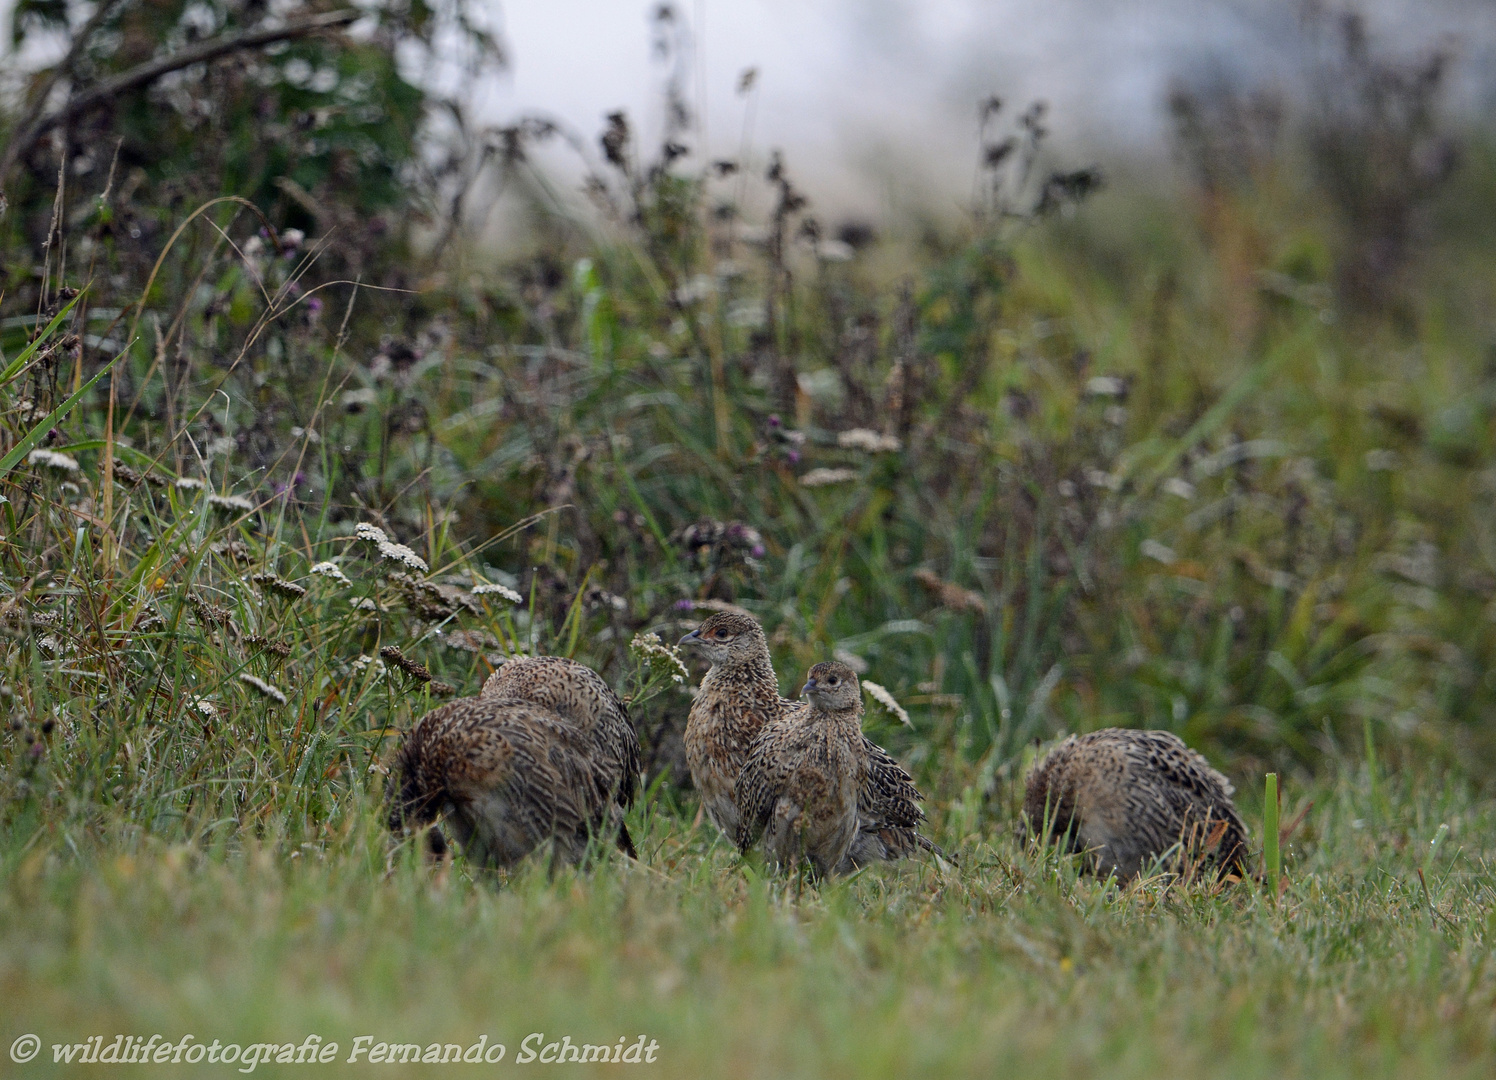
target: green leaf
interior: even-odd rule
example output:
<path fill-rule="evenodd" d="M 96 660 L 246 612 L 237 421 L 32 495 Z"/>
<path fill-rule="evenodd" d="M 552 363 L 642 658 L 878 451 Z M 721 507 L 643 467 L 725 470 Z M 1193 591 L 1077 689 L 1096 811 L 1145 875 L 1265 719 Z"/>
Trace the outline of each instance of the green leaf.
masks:
<path fill-rule="evenodd" d="M 77 391 L 71 395 L 36 426 L 0 461 L 0 478 L 6 476 L 23 457 L 87 394 L 89 390 L 129 352 L 128 347 L 114 357 Z"/>

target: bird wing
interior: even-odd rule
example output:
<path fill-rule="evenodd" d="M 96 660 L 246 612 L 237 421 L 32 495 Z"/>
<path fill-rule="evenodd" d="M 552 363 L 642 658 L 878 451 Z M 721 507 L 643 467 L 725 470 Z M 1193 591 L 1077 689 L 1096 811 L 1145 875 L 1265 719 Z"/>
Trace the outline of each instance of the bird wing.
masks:
<path fill-rule="evenodd" d="M 765 827 L 793 769 L 796 753 L 798 718 L 782 716 L 763 727 L 753 739 L 735 785 L 740 818 L 735 840 L 740 850 L 746 851 L 757 839 Z"/>
<path fill-rule="evenodd" d="M 916 828 L 926 817 L 920 805 L 923 797 L 908 772 L 880 746 L 863 736 L 862 748 L 866 763 L 858 800 L 859 814 L 871 828 L 891 827 Z"/>

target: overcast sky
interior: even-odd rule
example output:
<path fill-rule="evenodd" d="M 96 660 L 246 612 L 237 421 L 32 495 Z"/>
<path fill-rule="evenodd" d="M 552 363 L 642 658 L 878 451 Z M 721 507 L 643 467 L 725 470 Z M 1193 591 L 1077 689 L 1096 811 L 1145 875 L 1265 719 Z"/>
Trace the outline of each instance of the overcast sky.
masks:
<path fill-rule="evenodd" d="M 1049 100 L 1055 137 L 1081 155 L 1103 156 L 1158 144 L 1165 129 L 1162 102 L 1170 79 L 1213 71 L 1248 79 L 1292 80 L 1301 38 L 1297 2 L 1284 0 L 676 0 L 681 16 L 701 29 L 692 93 L 705 89 L 706 142 L 714 157 L 737 154 L 747 104 L 734 93 L 738 73 L 751 66 L 760 72 L 752 142 L 759 151 L 782 146 L 795 173 L 814 194 L 875 207 L 890 174 L 945 191 L 953 198 L 969 190 L 975 157 L 976 102 L 992 91 L 1019 105 L 1037 96 Z M 658 131 L 662 72 L 651 62 L 649 15 L 657 5 L 633 0 L 503 0 L 498 17 L 511 54 L 510 72 L 480 89 L 482 114 L 498 121 L 535 108 L 557 114 L 589 136 L 600 130 L 604 113 L 621 106 Z M 1496 58 L 1496 0 L 1373 0 L 1364 4 L 1375 41 L 1406 54 L 1442 41 L 1453 45 L 1459 57 L 1459 95 L 1466 108 L 1492 108 Z"/>

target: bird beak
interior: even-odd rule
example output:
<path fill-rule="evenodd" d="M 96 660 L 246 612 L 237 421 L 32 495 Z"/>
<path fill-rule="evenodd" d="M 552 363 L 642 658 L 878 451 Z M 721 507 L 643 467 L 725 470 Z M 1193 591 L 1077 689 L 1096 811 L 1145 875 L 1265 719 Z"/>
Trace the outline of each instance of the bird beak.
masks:
<path fill-rule="evenodd" d="M 800 692 L 800 696 L 804 697 L 813 689 L 817 687 L 817 682 L 813 677 L 805 683 Z"/>
<path fill-rule="evenodd" d="M 678 643 L 679 647 L 700 642 L 699 631 L 693 630 L 681 638 Z"/>

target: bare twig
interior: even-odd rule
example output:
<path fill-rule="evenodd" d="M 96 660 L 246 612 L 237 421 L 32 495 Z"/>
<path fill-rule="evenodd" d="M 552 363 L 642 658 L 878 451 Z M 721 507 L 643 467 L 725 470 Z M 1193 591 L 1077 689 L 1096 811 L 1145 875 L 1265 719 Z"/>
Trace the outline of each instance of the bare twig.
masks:
<path fill-rule="evenodd" d="M 353 9 L 324 13 L 275 27 L 224 35 L 138 66 L 106 80 L 71 98 L 54 112 L 33 121 L 28 129 L 20 129 L 0 158 L 0 185 L 15 161 L 33 145 L 39 136 L 54 127 L 124 94 L 141 88 L 172 72 L 230 54 L 347 25 L 360 18 L 362 13 Z"/>

